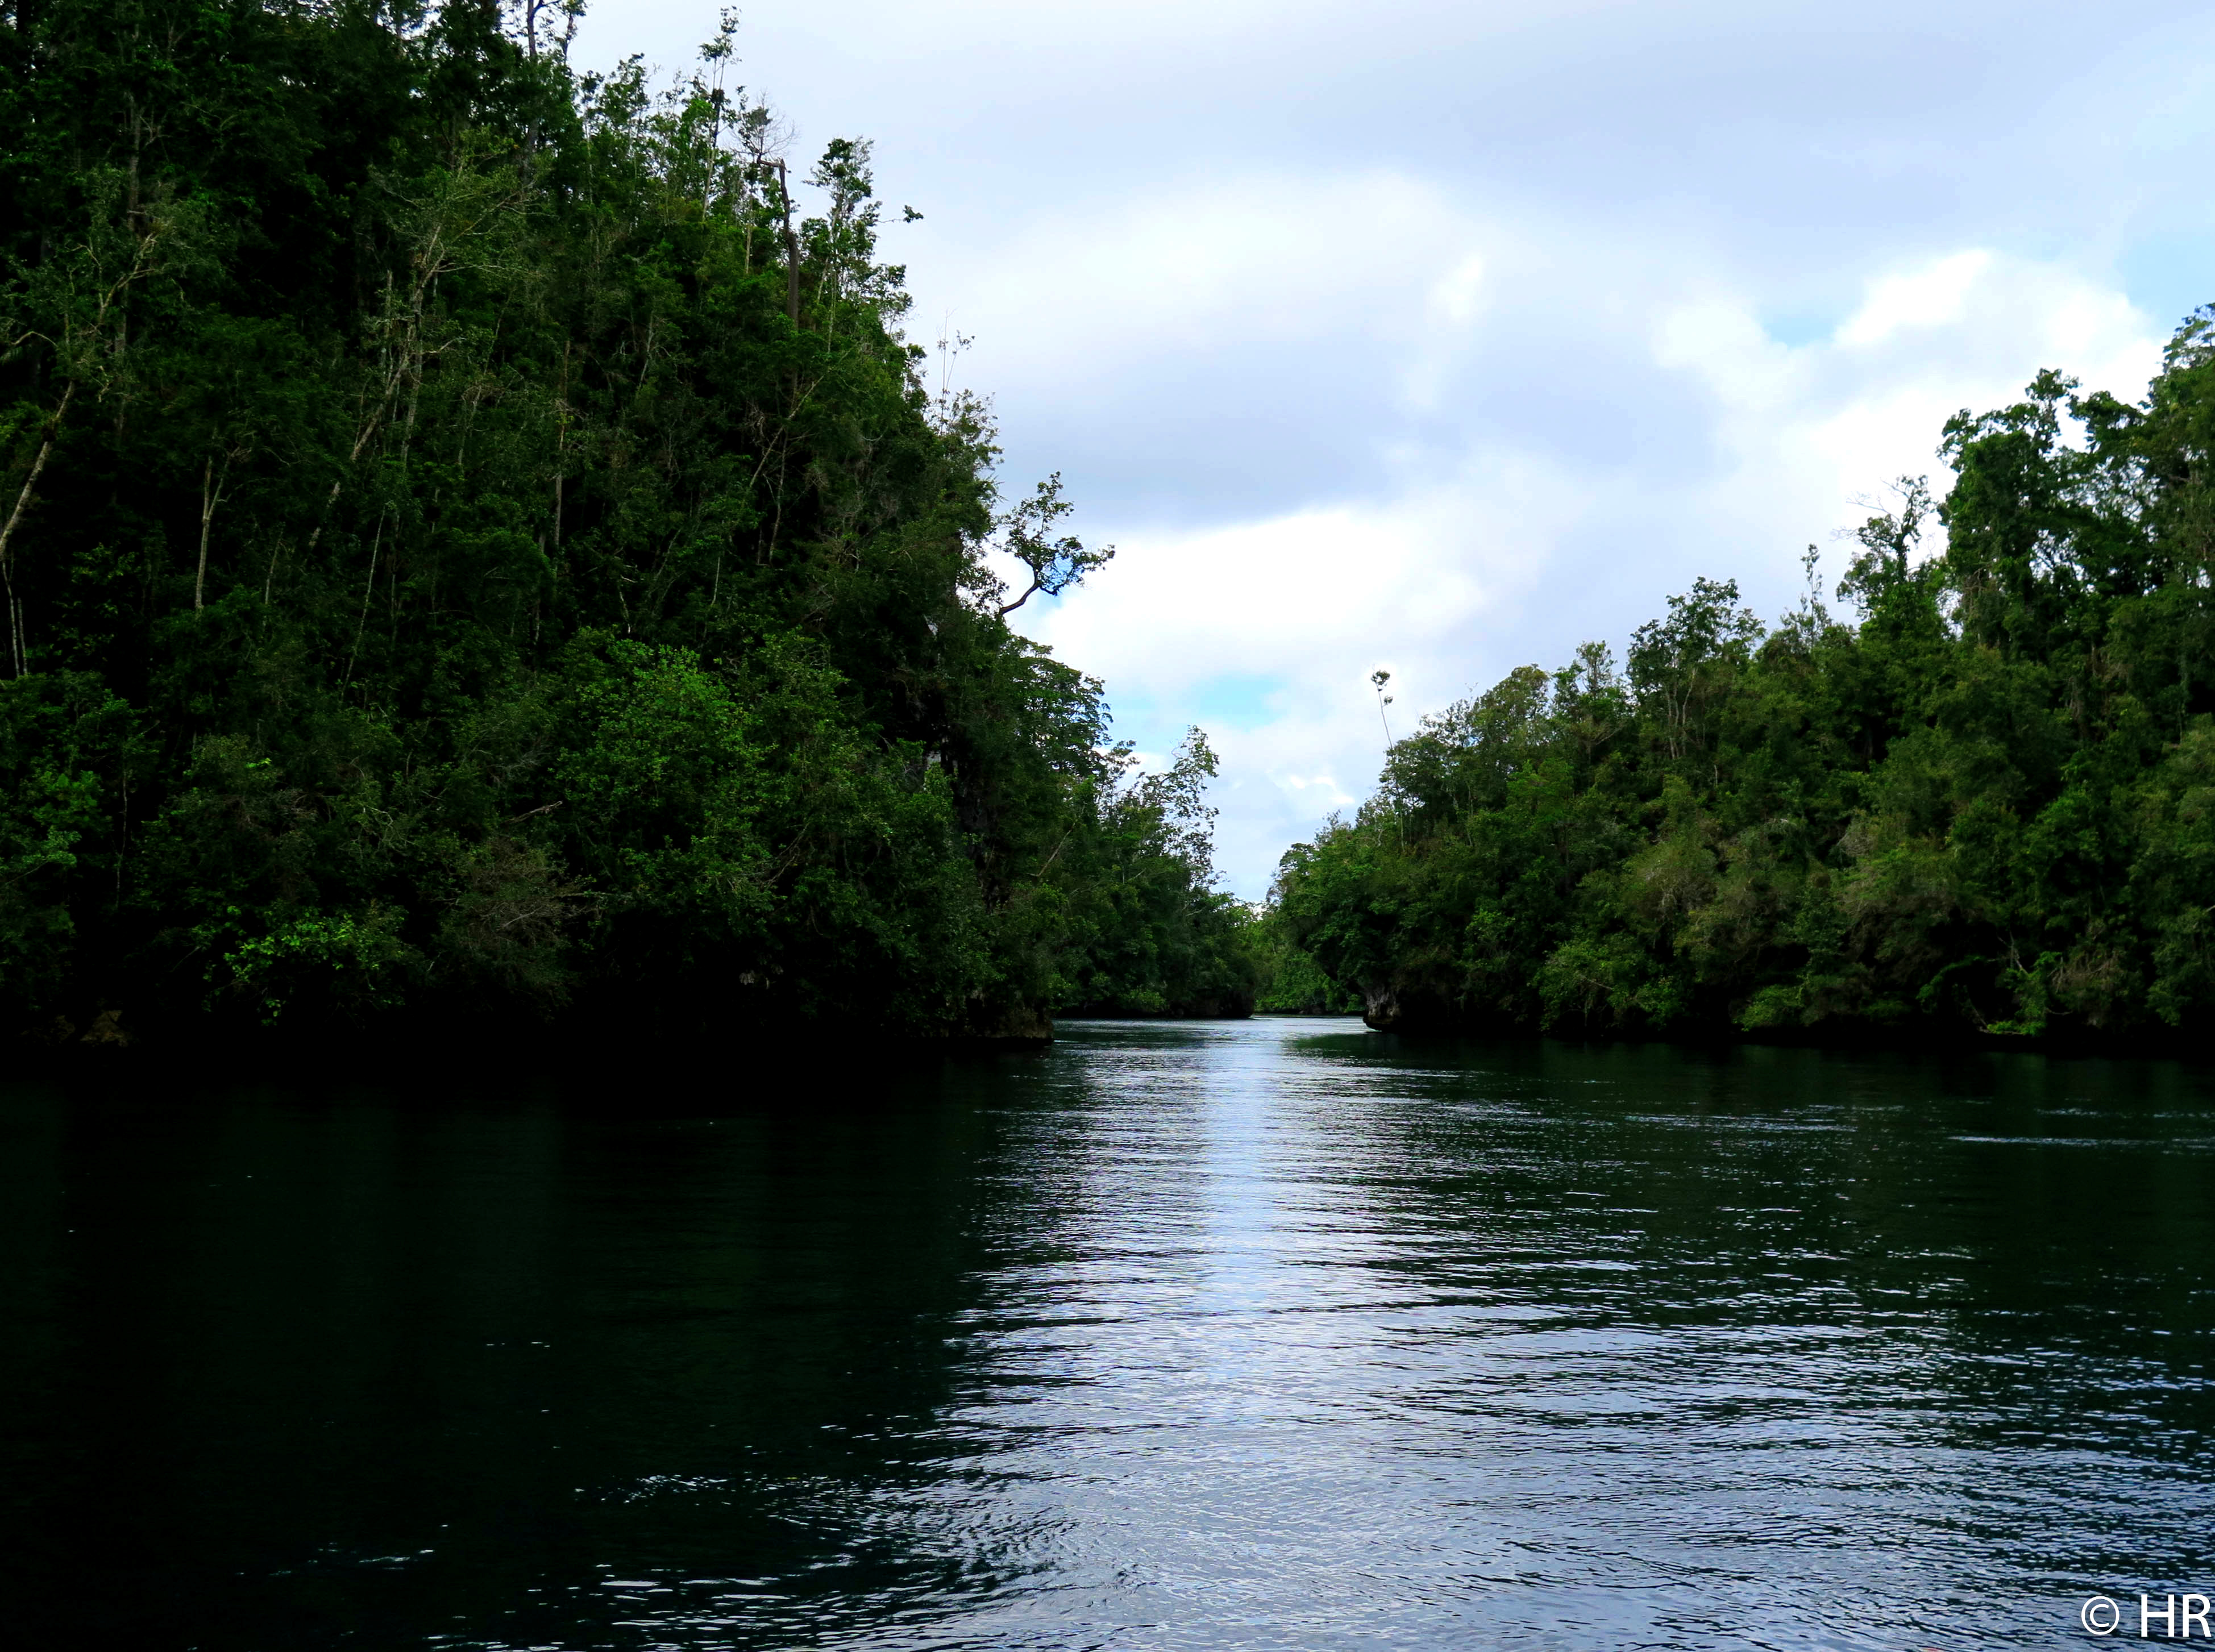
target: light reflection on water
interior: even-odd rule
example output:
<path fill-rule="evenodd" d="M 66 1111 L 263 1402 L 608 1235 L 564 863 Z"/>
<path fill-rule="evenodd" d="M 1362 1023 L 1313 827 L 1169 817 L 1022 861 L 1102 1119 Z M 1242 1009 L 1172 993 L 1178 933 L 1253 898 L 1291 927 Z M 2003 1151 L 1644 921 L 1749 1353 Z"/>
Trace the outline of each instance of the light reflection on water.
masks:
<path fill-rule="evenodd" d="M 897 1081 L 870 1104 L 476 1097 L 426 1108 L 376 1092 L 120 1100 L 0 1092 L 7 1278 L 5 1581 L 55 1631 L 178 1629 L 163 1643 L 217 1647 L 1860 1647 L 2049 1645 L 2074 1637 L 2083 1594 L 2215 1589 L 2209 1352 L 2215 1344 L 2215 1100 L 2200 1074 L 2169 1064 L 1523 1045 L 1408 1046 L 1338 1022 L 1068 1027 L 1053 1050 Z"/>

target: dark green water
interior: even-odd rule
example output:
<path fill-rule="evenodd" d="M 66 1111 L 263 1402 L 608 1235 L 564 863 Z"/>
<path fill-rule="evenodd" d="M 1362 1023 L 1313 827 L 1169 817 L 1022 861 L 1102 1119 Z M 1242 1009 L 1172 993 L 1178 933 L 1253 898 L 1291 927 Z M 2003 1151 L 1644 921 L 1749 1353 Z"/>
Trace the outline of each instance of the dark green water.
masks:
<path fill-rule="evenodd" d="M 15 1645 L 236 1648 L 1626 1648 L 2083 1646 L 2080 1600 L 2142 1591 L 2215 1593 L 2215 1084 L 2175 1065 L 1525 1045 L 1416 1049 L 1333 1022 L 1076 1026 L 1051 1052 L 878 1083 L 859 1098 L 824 1075 L 750 1081 L 743 1102 L 698 1092 L 396 1094 L 366 1089 L 123 1095 L 0 1087 L 0 1600 Z"/>

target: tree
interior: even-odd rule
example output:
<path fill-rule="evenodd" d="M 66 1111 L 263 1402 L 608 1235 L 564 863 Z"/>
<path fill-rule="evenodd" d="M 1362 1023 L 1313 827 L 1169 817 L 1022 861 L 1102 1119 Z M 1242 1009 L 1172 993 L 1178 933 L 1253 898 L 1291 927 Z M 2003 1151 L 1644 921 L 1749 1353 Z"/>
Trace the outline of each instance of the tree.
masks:
<path fill-rule="evenodd" d="M 1144 990 L 1195 1003 L 1246 964 L 1194 823 L 1204 746 L 1166 776 L 1127 785 L 1100 686 L 1011 632 L 1004 619 L 1033 591 L 1063 592 L 1108 560 L 1069 533 L 1058 475 L 1003 511 L 995 434 L 980 401 L 925 389 L 899 265 L 883 261 L 868 143 L 840 138 L 798 181 L 770 107 L 727 78 L 735 23 L 727 15 L 697 68 L 657 93 L 635 58 L 595 76 L 568 64 L 575 3 L 58 1 L 21 15 L 4 39 L 0 371 L 0 547 L 12 649 L 0 701 L 0 1021 L 44 1036 L 120 1008 L 147 1037 L 447 1027 L 532 1019 L 625 1038 L 832 1023 L 858 1037 L 1032 1034 L 1112 957 L 1154 959 Z M 988 560 L 999 544 L 1030 569 L 1031 589 L 1009 603 Z"/>

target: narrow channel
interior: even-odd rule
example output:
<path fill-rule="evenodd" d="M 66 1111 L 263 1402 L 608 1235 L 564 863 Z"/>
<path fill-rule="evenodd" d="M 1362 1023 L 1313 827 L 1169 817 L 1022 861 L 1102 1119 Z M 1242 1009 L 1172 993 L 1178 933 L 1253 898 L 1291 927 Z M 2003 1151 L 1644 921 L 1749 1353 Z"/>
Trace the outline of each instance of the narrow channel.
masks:
<path fill-rule="evenodd" d="M 733 1101 L 694 1090 L 416 1096 L 360 1087 L 150 1094 L 0 1087 L 1 1557 L 10 1614 L 46 1646 L 612 1648 L 1947 1648 L 2074 1643 L 2084 1595 L 2204 1586 L 2215 1573 L 2215 1091 L 2180 1064 L 1543 1043 L 1407 1044 L 1344 1021 L 1285 1018 L 1222 1024 L 1071 1023 L 1050 1050 Z"/>

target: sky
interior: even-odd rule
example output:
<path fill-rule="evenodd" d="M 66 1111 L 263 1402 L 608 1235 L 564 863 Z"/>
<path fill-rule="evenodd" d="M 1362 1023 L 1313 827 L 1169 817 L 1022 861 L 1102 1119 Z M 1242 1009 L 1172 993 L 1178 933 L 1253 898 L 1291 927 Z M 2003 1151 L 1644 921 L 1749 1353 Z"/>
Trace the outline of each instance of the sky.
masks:
<path fill-rule="evenodd" d="M 2215 117 L 2215 9 L 2133 0 L 2103 4 L 1530 0 L 1517 3 L 760 0 L 741 9 L 734 75 L 781 111 L 803 160 L 838 136 L 874 140 L 887 260 L 908 266 L 915 341 L 960 336 L 953 379 L 993 400 L 1009 498 L 1058 471 L 1086 542 L 1118 552 L 1083 588 L 1014 615 L 1026 633 L 1106 684 L 1119 732 L 1158 767 L 1193 723 L 1218 752 L 1217 857 L 1228 889 L 1260 899 L 1284 849 L 1370 792 L 1387 739 L 1522 664 L 1560 665 L 1584 639 L 1623 643 L 1697 576 L 1731 579 L 1771 620 L 1798 600 L 1810 543 L 1827 587 L 1844 572 L 1843 534 L 1903 474 L 1948 481 L 1935 449 L 1952 413 L 2002 406 L 2046 366 L 2135 400 L 2178 321 L 2215 295 L 2215 194 L 2205 187 Z M 673 74 L 715 30 L 716 9 L 689 0 L 601 0 L 573 53 L 587 68 L 635 52 Z M 1392 673 L 1387 708 L 1368 679 Z"/>

